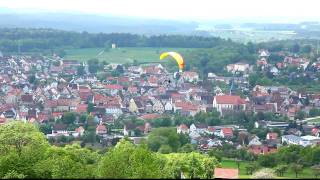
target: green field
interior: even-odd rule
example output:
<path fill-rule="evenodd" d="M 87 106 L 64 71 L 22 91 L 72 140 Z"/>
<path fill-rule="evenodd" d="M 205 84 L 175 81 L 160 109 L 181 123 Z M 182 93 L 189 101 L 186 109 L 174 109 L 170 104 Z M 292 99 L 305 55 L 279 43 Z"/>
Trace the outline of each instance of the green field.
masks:
<path fill-rule="evenodd" d="M 85 61 L 90 59 L 95 58 L 99 59 L 101 61 L 105 61 L 111 63 L 131 63 L 135 60 L 136 60 L 140 63 L 149 62 L 160 62 L 159 57 L 162 52 L 169 51 L 176 51 L 182 54 L 182 56 L 185 52 L 192 50 L 189 48 L 122 48 L 110 49 L 106 51 L 105 52 L 103 48 L 85 48 L 81 49 L 67 49 L 65 50 L 67 54 L 64 59 Z"/>
<path fill-rule="evenodd" d="M 250 178 L 251 175 L 247 175 L 246 173 L 246 169 L 245 167 L 247 166 L 248 162 L 242 162 L 241 161 L 240 166 L 239 178 L 244 179 Z M 237 165 L 237 163 L 233 160 L 227 159 L 223 159 L 221 163 L 222 167 L 225 168 L 238 168 Z M 314 178 L 312 171 L 310 168 L 304 168 L 302 172 L 298 174 L 298 179 L 305 178 Z M 295 173 L 293 172 L 289 169 L 284 175 L 284 177 L 279 177 L 279 179 L 295 179 Z"/>
<path fill-rule="evenodd" d="M 234 41 L 243 43 L 252 42 L 258 43 L 261 42 L 265 42 L 275 40 L 282 40 L 291 39 L 295 37 L 295 33 L 294 35 L 293 32 L 283 31 L 276 31 L 252 30 L 238 29 L 235 29 L 231 30 L 215 30 L 211 33 L 213 36 L 217 36 L 226 39 L 231 39 Z"/>

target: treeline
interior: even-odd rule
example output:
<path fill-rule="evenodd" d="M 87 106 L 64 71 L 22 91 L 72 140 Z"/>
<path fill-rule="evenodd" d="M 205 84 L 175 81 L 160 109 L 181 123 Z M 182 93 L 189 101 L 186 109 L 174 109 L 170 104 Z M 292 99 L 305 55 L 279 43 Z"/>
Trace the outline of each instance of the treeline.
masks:
<path fill-rule="evenodd" d="M 0 31 L 0 50 L 6 52 L 17 52 L 20 45 L 21 52 L 27 52 L 40 50 L 57 49 L 65 47 L 74 48 L 96 48 L 111 47 L 112 42 L 113 43 L 120 47 L 169 47 L 192 48 L 209 48 L 224 44 L 229 44 L 230 42 L 220 38 L 212 37 L 192 36 L 174 35 L 145 36 L 127 33 L 113 33 L 109 34 L 103 33 L 90 33 L 84 32 L 80 33 L 76 32 L 50 29 L 35 29 L 13 28 L 2 28 Z"/>
<path fill-rule="evenodd" d="M 134 145 L 127 139 L 121 140 L 116 146 L 109 149 L 93 150 L 86 148 L 82 148 L 77 144 L 67 145 L 64 147 L 51 146 L 43 135 L 34 125 L 15 121 L 0 126 L 0 178 L 9 179 L 22 178 L 67 179 L 71 178 L 80 179 L 111 178 L 139 178 L 181 178 L 182 172 L 186 178 L 212 178 L 214 167 L 219 166 L 219 162 L 213 157 L 206 156 L 197 152 L 162 154 L 153 152 L 148 148 L 146 143 L 141 143 L 141 145 Z"/>

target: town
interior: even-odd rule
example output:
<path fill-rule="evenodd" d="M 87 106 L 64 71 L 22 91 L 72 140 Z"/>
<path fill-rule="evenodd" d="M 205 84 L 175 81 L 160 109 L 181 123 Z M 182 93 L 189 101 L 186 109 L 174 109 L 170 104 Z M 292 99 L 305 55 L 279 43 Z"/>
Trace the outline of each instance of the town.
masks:
<path fill-rule="evenodd" d="M 319 71 L 320 60 L 312 63 L 306 58 L 286 54 L 282 62 L 274 64 L 268 63 L 270 52 L 262 49 L 257 52 L 259 56 L 254 66 L 243 62 L 226 65 L 225 70 L 232 76 L 219 76 L 209 72 L 206 79 L 201 78 L 197 71 L 186 71 L 179 73 L 171 73 L 161 64 L 126 65 L 112 63 L 103 65 L 98 69 L 104 76 L 99 76 L 91 72 L 96 70 L 94 64 L 61 58 L 55 54 L 51 57 L 40 56 L 36 57 L 26 56 L 0 56 L 1 110 L 0 123 L 3 124 L 15 120 L 36 124 L 46 135 L 49 141 L 58 144 L 80 140 L 84 146 L 90 144 L 95 144 L 101 147 L 115 145 L 120 139 L 127 137 L 137 144 L 157 127 L 166 126 L 176 127 L 177 133 L 185 134 L 190 138 L 190 142 L 200 151 L 207 152 L 224 144 L 230 144 L 236 149 L 246 147 L 247 151 L 257 155 L 276 152 L 279 147 L 290 144 L 305 146 L 320 144 L 320 122 L 317 118 L 320 114 L 318 109 L 320 106 L 320 92 L 311 94 L 301 91 L 296 91 L 285 86 L 264 86 L 257 84 L 251 89 L 249 85 L 249 74 L 258 71 L 265 71 L 273 76 L 279 76 L 285 67 L 292 66 L 300 73 L 290 73 L 290 77 L 302 75 L 317 79 L 312 73 L 306 71 L 307 67 Z M 203 121 L 198 118 L 207 113 L 216 114 Z M 178 121 L 174 119 L 179 116 L 192 121 Z M 249 116 L 254 116 L 255 120 L 248 120 Z M 222 84 L 226 88 L 218 87 Z M 236 94 L 237 90 L 243 94 Z M 173 122 L 166 123 L 167 119 Z"/>

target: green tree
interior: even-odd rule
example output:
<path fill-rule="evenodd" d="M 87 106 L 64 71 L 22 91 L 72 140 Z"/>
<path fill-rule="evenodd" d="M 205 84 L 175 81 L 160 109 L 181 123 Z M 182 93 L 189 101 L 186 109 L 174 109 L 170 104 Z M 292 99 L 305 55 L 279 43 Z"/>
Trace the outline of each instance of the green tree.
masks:
<path fill-rule="evenodd" d="M 172 149 L 173 152 L 177 152 L 178 149 L 183 145 L 187 143 L 188 143 L 188 139 L 186 136 L 186 135 L 181 134 L 177 134 L 176 129 L 174 128 L 166 128 L 162 127 L 164 128 L 158 128 L 149 133 L 147 141 L 148 147 L 153 151 L 157 152 L 161 146 L 162 145 L 169 145 Z"/>
<path fill-rule="evenodd" d="M 67 112 L 63 114 L 62 119 L 61 119 L 64 124 L 73 124 L 75 122 L 76 118 L 76 117 L 75 113 L 71 112 Z"/>
<path fill-rule="evenodd" d="M 168 145 L 161 145 L 161 146 L 158 151 L 160 153 L 164 154 L 168 154 L 172 152 L 172 148 Z"/>
<path fill-rule="evenodd" d="M 87 109 L 87 113 L 90 113 L 94 111 L 94 104 L 89 102 L 88 105 Z"/>
<path fill-rule="evenodd" d="M 113 148 L 102 158 L 100 162 L 97 170 L 97 174 L 99 178 L 162 178 L 164 175 L 161 170 L 161 166 L 162 162 L 156 155 L 143 146 L 136 147 L 131 143 L 122 139 L 117 145 Z"/>
<path fill-rule="evenodd" d="M 91 59 L 89 60 L 88 61 L 88 68 L 90 73 L 95 74 L 104 67 L 102 65 L 101 67 L 98 59 Z"/>
<path fill-rule="evenodd" d="M 34 125 L 16 121 L 15 122 L 11 122 L 4 125 L 0 126 L 0 177 L 11 176 L 17 176 L 21 177 L 32 178 L 37 177 L 33 167 L 36 163 L 44 158 L 46 149 L 50 146 L 49 145 L 45 137 Z"/>
<path fill-rule="evenodd" d="M 275 172 L 276 172 L 278 176 L 283 177 L 284 173 L 288 170 L 288 165 L 282 164 L 278 165 L 275 167 Z"/>
<path fill-rule="evenodd" d="M 291 170 L 295 173 L 296 178 L 298 178 L 298 174 L 303 171 L 303 166 L 299 164 L 293 163 L 295 164 L 291 164 L 290 166 Z"/>
<path fill-rule="evenodd" d="M 81 65 L 77 67 L 77 75 L 79 76 L 83 76 L 85 73 L 85 67 L 82 65 Z"/>
<path fill-rule="evenodd" d="M 318 178 L 320 175 L 320 164 L 316 165 L 315 165 L 311 167 L 312 170 L 315 177 L 316 178 Z"/>
<path fill-rule="evenodd" d="M 311 53 L 312 49 L 312 46 L 310 45 L 304 45 L 301 50 L 303 54 L 304 53 Z"/>
<path fill-rule="evenodd" d="M 41 161 L 36 164 L 34 168 L 40 178 L 52 179 L 62 178 L 60 179 L 71 178 L 95 178 L 94 170 L 100 157 L 97 153 L 85 148 L 81 148 L 77 143 L 72 145 L 68 145 L 62 148 L 53 146 L 47 150 L 46 157 Z"/>

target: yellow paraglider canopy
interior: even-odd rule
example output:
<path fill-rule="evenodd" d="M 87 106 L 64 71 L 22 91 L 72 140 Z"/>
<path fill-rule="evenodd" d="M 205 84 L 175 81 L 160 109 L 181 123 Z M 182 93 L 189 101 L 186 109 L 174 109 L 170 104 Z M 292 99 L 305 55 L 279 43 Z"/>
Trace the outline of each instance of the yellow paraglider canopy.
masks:
<path fill-rule="evenodd" d="M 175 52 L 165 52 L 160 55 L 160 60 L 161 60 L 167 57 L 168 56 L 169 56 L 173 57 L 176 61 L 179 67 L 179 71 L 182 71 L 184 67 L 184 61 L 182 57 L 179 53 Z"/>

